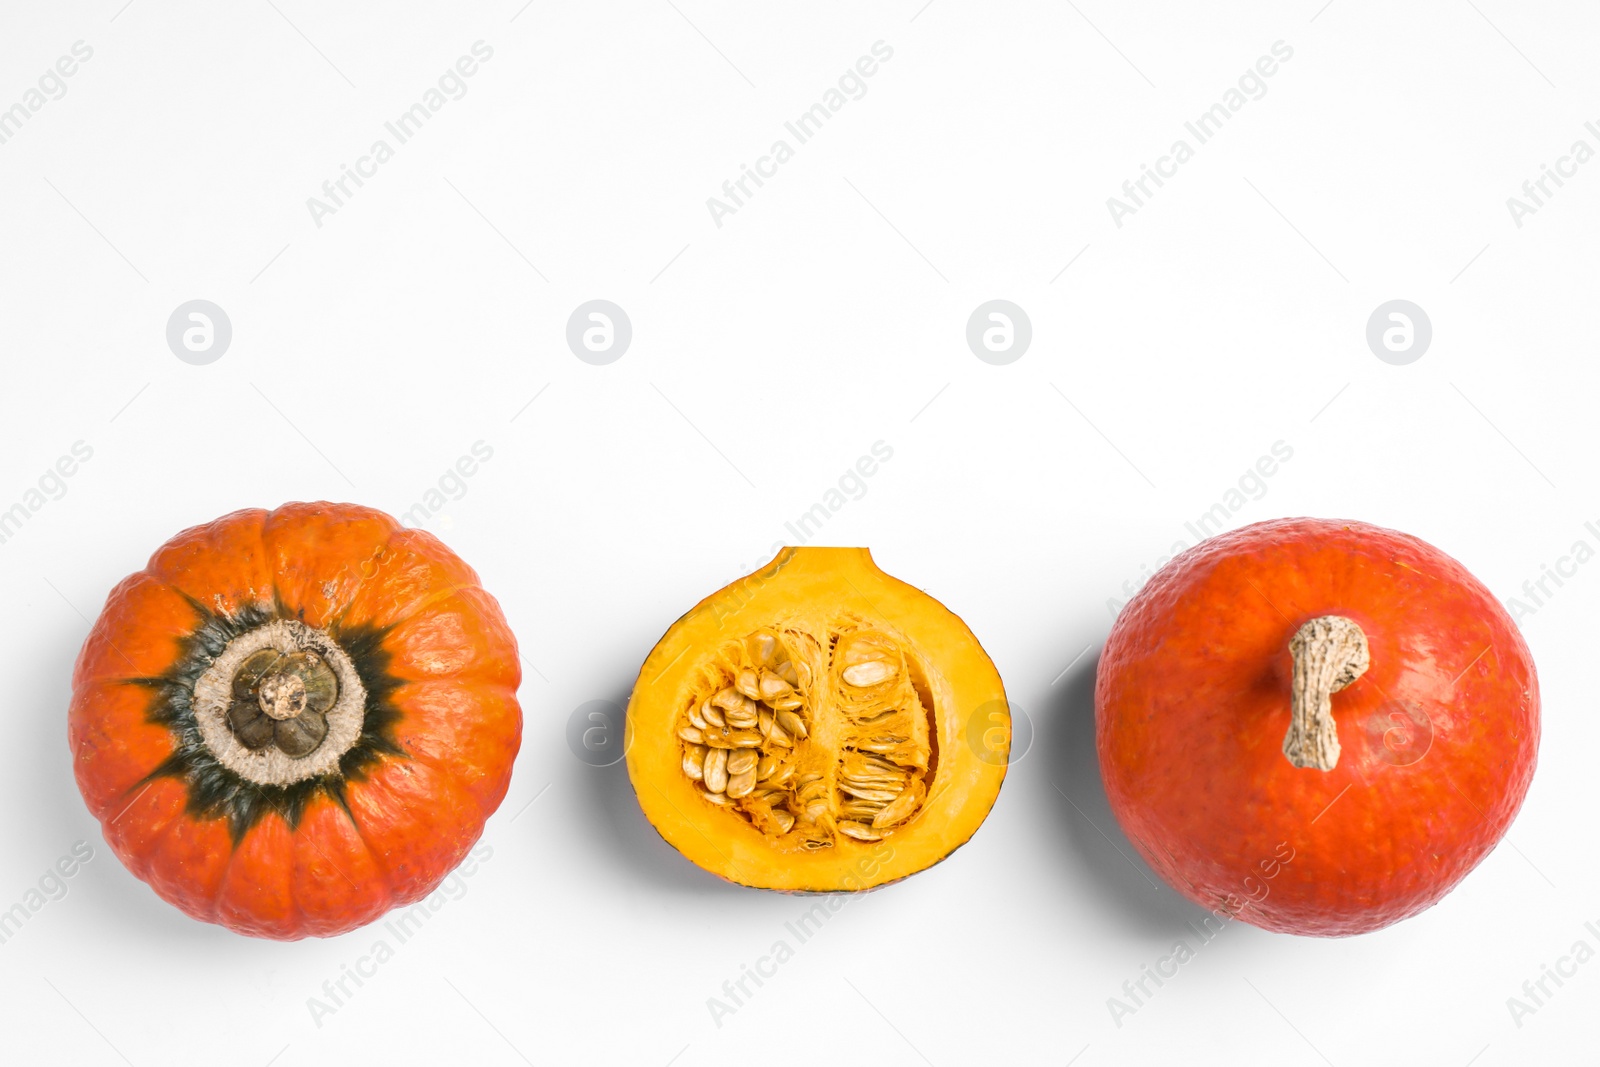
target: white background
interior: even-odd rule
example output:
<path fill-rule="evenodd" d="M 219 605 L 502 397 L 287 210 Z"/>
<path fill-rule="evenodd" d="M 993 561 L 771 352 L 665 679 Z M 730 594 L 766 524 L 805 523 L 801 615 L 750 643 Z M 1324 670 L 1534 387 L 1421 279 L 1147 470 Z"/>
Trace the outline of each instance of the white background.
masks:
<path fill-rule="evenodd" d="M 1441 905 L 1395 928 L 1351 940 L 1293 939 L 1233 924 L 1119 1027 L 1106 1005 L 1201 914 L 1140 867 L 1107 811 L 1092 751 L 1092 669 L 1123 592 L 1280 440 L 1294 453 L 1231 522 L 1304 514 L 1358 518 L 1414 532 L 1463 560 L 1503 599 L 1593 534 L 1594 303 L 1600 160 L 1580 170 L 1519 228 L 1505 202 L 1600 119 L 1599 11 L 1573 2 L 1073 3 L 714 4 L 704 0 L 370 5 L 152 0 L 6 4 L 0 27 L 0 108 L 10 107 L 79 39 L 94 55 L 0 150 L 1 510 L 19 502 L 79 439 L 94 455 L 0 547 L 6 772 L 0 780 L 0 910 L 20 901 L 79 839 L 95 856 L 0 949 L 1 1046 L 14 1062 L 133 1064 L 391 1062 L 694 1064 L 815 1063 L 1568 1064 L 1590 1056 L 1600 963 L 1587 963 L 1518 1027 L 1506 1003 L 1600 922 L 1594 824 L 1593 626 L 1600 566 L 1584 565 L 1520 622 L 1539 665 L 1546 718 L 1539 773 L 1507 840 Z M 106 592 L 171 534 L 236 508 L 327 497 L 407 512 L 480 440 L 494 455 L 427 525 L 474 565 L 504 606 L 526 657 L 524 746 L 506 804 L 486 829 L 491 859 L 338 1010 L 315 1021 L 307 1001 L 372 950 L 379 926 L 329 941 L 270 944 L 190 921 L 121 869 L 76 794 L 64 739 L 70 665 Z M 877 440 L 894 454 L 812 542 L 871 546 L 881 567 L 939 596 L 979 634 L 1036 734 L 977 838 L 940 867 L 849 903 L 803 946 L 785 931 L 814 901 L 724 886 L 676 856 L 642 820 L 622 767 L 587 767 L 566 746 L 567 717 L 586 700 L 624 701 L 642 657 L 682 610 L 755 565 Z M 1115 226 L 1105 204 L 1280 39 L 1294 55 L 1145 207 Z M 705 205 L 881 39 L 894 57 L 720 229 Z M 320 228 L 306 205 L 480 39 L 494 58 Z M 1432 347 L 1407 367 L 1380 362 L 1364 341 L 1367 316 L 1396 297 L 1417 302 L 1433 321 Z M 565 346 L 567 316 L 594 297 L 626 308 L 635 338 L 615 364 L 586 365 Z M 1007 367 L 979 361 L 963 338 L 972 309 L 999 297 L 1031 316 L 1033 345 Z M 196 297 L 225 308 L 235 336 L 220 360 L 192 367 L 166 347 L 167 316 Z M 717 1026 L 706 1003 L 783 938 L 797 951 L 755 995 Z"/>

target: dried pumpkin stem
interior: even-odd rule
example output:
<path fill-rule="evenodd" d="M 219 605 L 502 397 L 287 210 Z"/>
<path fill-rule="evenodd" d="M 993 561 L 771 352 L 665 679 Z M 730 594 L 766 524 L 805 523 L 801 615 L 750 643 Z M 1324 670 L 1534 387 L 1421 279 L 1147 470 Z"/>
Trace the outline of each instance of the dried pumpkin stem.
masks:
<path fill-rule="evenodd" d="M 1332 694 L 1345 688 L 1365 673 L 1370 664 L 1368 642 L 1360 626 L 1346 617 L 1331 615 L 1311 619 L 1299 628 L 1288 645 L 1293 657 L 1291 723 L 1283 744 L 1283 753 L 1295 767 L 1329 771 L 1337 765 L 1340 749 L 1336 725 L 1332 715 Z"/>
<path fill-rule="evenodd" d="M 340 758 L 362 737 L 367 693 L 353 661 L 330 635 L 293 620 L 274 620 L 235 636 L 195 682 L 191 701 L 203 744 L 223 766 L 256 785 L 285 785 L 338 772 Z"/>
<path fill-rule="evenodd" d="M 295 718 L 304 711 L 306 704 L 306 687 L 304 681 L 297 673 L 285 672 L 272 675 L 262 680 L 258 688 L 258 698 L 262 711 L 272 719 L 281 721 Z"/>

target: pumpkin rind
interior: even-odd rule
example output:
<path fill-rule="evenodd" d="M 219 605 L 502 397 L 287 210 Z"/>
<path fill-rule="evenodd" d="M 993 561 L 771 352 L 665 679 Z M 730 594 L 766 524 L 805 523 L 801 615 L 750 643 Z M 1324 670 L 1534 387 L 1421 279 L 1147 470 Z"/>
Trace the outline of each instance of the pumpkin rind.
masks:
<path fill-rule="evenodd" d="M 149 565 L 114 588 L 77 659 L 68 731 L 79 788 L 118 858 L 164 898 L 194 917 L 255 936 L 287 939 L 343 933 L 432 891 L 465 855 L 504 796 L 521 737 L 516 644 L 494 599 L 480 588 L 475 573 L 437 540 L 368 507 L 317 503 L 237 512 L 175 536 L 152 556 Z M 229 644 L 283 619 L 326 635 L 359 675 L 361 730 L 329 771 L 282 785 L 263 785 L 220 761 L 200 732 L 193 705 L 195 684 Z M 312 679 L 310 714 L 325 704 L 321 675 Z M 274 715 L 307 714 L 283 698 Z M 305 679 L 304 661 L 283 658 Z"/>
<path fill-rule="evenodd" d="M 1117 619 L 1099 664 L 1096 693 L 1097 748 L 1110 807 L 1136 849 L 1169 884 L 1199 904 L 1272 930 L 1331 937 L 1374 930 L 1425 910 L 1456 885 L 1500 841 L 1521 803 L 1535 768 L 1539 735 L 1539 692 L 1531 653 L 1500 603 L 1459 563 L 1417 538 L 1362 523 L 1289 518 L 1249 526 L 1201 543 L 1157 573 Z M 1342 752 L 1330 770 L 1293 766 L 1283 750 L 1290 713 L 1291 637 L 1304 622 L 1331 614 L 1356 623 L 1370 645 L 1370 667 L 1331 701 Z"/>
<path fill-rule="evenodd" d="M 643 812 L 664 839 L 692 862 L 727 880 L 752 887 L 805 892 L 865 890 L 895 881 L 939 862 L 971 838 L 993 806 L 1006 772 L 1010 740 L 1010 718 L 1002 683 L 989 657 L 964 623 L 933 597 L 878 570 L 866 548 L 785 548 L 768 565 L 707 598 L 670 628 L 643 664 L 628 705 L 625 742 L 628 771 Z M 829 847 L 806 851 L 786 846 L 787 835 L 773 836 L 728 810 L 712 806 L 683 770 L 684 744 L 676 730 L 708 660 L 720 648 L 770 627 L 791 626 L 823 632 L 826 620 L 847 616 L 904 646 L 927 693 L 936 763 L 927 799 L 913 817 L 877 842 L 838 836 Z M 990 722 L 990 747 L 980 752 L 967 744 L 968 726 L 976 714 Z"/>

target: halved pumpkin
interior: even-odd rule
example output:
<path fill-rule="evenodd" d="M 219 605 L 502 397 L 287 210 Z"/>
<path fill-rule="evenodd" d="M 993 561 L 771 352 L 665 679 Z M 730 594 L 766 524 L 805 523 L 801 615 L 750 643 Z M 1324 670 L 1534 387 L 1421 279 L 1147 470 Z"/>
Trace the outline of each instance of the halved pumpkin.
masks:
<path fill-rule="evenodd" d="M 643 810 L 663 838 L 698 866 L 737 884 L 786 891 L 862 890 L 894 881 L 938 863 L 970 838 L 995 804 L 1010 750 L 1010 714 L 997 670 L 967 626 L 934 598 L 878 570 L 866 548 L 784 548 L 768 565 L 707 598 L 670 628 L 644 663 L 628 706 L 625 740 L 629 773 Z"/>

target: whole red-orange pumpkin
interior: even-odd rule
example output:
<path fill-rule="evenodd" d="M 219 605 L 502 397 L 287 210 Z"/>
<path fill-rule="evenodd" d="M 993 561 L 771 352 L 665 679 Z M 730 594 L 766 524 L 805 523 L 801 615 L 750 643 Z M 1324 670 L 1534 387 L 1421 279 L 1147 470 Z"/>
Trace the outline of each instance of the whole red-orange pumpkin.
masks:
<path fill-rule="evenodd" d="M 127 868 L 188 915 L 251 935 L 285 940 L 342 933 L 428 894 L 464 857 L 505 794 L 521 735 L 516 644 L 494 599 L 480 587 L 475 573 L 437 539 L 367 507 L 314 503 L 240 511 L 179 534 L 112 591 L 81 652 L 74 671 L 69 736 L 77 782 L 111 846 Z"/>
<path fill-rule="evenodd" d="M 1415 537 L 1357 522 L 1288 518 L 1260 523 L 1202 542 L 1160 570 L 1117 618 L 1099 665 L 1096 694 L 1097 754 L 1111 807 L 1128 837 L 1150 866 L 1184 895 L 1209 909 L 1271 930 L 1330 936 L 1372 931 L 1430 907 L 1461 880 L 1500 840 L 1524 799 L 1534 770 L 1539 738 L 1539 702 L 1534 663 L 1516 627 L 1494 596 L 1456 561 Z"/>

